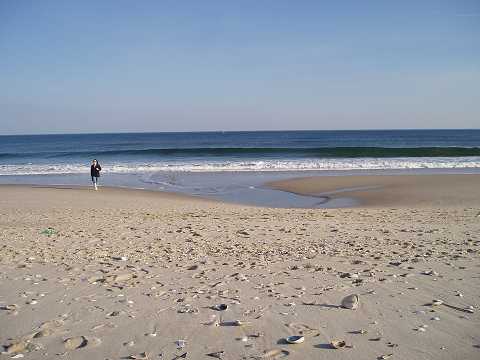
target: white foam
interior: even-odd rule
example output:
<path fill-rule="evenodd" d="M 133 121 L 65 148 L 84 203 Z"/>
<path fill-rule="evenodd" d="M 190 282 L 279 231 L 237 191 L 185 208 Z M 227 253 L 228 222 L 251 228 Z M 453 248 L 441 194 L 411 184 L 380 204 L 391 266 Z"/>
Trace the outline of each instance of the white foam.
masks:
<path fill-rule="evenodd" d="M 293 171 L 324 170 L 357 170 L 364 169 L 368 170 L 387 169 L 439 169 L 468 168 L 480 168 L 480 157 L 472 157 L 440 158 L 356 158 L 320 159 L 274 160 L 230 161 L 186 162 L 161 162 L 140 164 L 124 162 L 102 164 L 102 173 L 129 174 L 165 171 L 178 172 L 212 172 L 235 171 Z M 0 165 L 0 175 L 33 175 L 74 174 L 89 173 L 89 165 L 78 164 L 14 164 Z"/>

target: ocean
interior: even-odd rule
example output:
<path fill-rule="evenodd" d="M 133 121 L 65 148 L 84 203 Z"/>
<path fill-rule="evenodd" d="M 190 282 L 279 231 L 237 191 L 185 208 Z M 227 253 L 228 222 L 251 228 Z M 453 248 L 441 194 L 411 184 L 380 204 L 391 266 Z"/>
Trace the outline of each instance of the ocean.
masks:
<path fill-rule="evenodd" d="M 0 183 L 57 184 L 89 184 L 89 168 L 91 159 L 96 158 L 103 168 L 101 182 L 106 185 L 173 191 L 243 202 L 274 206 L 283 204 L 282 195 L 271 193 L 261 185 L 266 181 L 306 175 L 346 175 L 364 173 L 383 173 L 480 172 L 480 130 L 366 130 L 362 131 L 266 131 L 244 132 L 136 133 L 31 135 L 0 136 Z M 263 194 L 269 200 L 262 200 Z"/>

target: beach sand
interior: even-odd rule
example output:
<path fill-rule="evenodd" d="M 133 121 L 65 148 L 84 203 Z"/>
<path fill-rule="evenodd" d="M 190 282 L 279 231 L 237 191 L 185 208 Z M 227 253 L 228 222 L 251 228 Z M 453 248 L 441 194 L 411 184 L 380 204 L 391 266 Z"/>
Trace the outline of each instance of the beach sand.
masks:
<path fill-rule="evenodd" d="M 436 175 L 396 175 L 352 176 L 323 176 L 307 177 L 268 183 L 269 187 L 298 194 L 309 195 L 314 195 L 332 200 L 341 197 L 352 197 L 359 201 L 361 207 L 383 207 L 387 206 L 394 207 L 449 207 L 453 206 L 462 207 L 475 207 L 480 205 L 480 175 L 476 174 L 438 174 Z"/>
<path fill-rule="evenodd" d="M 437 175 L 427 180 L 423 177 L 384 177 L 383 189 L 347 194 L 364 200 L 364 207 L 337 209 L 274 209 L 234 205 L 157 192 L 107 188 L 95 192 L 88 188 L 57 188 L 22 186 L 0 186 L 0 343 L 4 348 L 0 358 L 51 359 L 281 359 L 476 359 L 480 358 L 480 209 L 478 177 L 454 177 Z M 303 193 L 319 193 L 349 187 L 378 185 L 380 181 L 364 178 L 332 178 L 327 183 L 316 179 L 303 179 L 281 184 L 283 189 Z M 352 294 L 358 294 L 358 309 L 341 308 L 342 298 Z M 287 344 L 284 339 L 292 335 L 302 335 L 306 340 L 300 344 Z M 420 195 L 418 201 L 394 195 L 396 191 Z M 345 341 L 345 346 L 335 349 L 329 344 L 334 340 Z M 226 310 L 213 309 L 220 304 L 228 305 Z M 441 299 L 443 304 L 431 305 L 434 299 Z"/>

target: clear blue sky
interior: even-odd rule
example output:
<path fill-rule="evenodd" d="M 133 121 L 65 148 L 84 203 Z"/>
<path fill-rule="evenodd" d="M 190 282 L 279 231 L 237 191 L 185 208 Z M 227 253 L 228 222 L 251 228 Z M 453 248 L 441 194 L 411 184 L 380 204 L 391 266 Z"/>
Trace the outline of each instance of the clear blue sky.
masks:
<path fill-rule="evenodd" d="M 328 1 L 259 0 L 247 1 L 118 1 L 30 1 L 0 0 L 0 134 L 25 133 L 145 131 L 300 129 L 433 128 L 478 128 L 480 123 L 480 0 Z"/>

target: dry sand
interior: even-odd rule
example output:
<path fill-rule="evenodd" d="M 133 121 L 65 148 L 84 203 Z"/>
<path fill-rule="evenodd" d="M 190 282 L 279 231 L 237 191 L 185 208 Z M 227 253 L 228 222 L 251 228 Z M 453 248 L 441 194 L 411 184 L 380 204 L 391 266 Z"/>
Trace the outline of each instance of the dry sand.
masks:
<path fill-rule="evenodd" d="M 457 201 L 440 206 L 432 205 L 343 209 L 267 209 L 225 204 L 153 192 L 101 188 L 99 192 L 78 188 L 39 188 L 2 185 L 0 192 L 0 345 L 6 346 L 0 358 L 53 359 L 269 359 L 478 359 L 480 355 L 480 219 L 477 187 L 474 204 Z M 349 294 L 359 294 L 359 307 L 355 310 L 340 307 L 342 299 Z M 303 344 L 286 344 L 284 339 L 291 335 L 305 336 Z M 452 183 L 450 187 L 452 200 L 464 184 Z M 335 350 L 329 343 L 334 339 L 346 341 L 344 347 Z M 215 310 L 210 307 L 226 303 L 227 310 Z M 433 299 L 444 300 L 443 304 L 432 306 Z"/>

